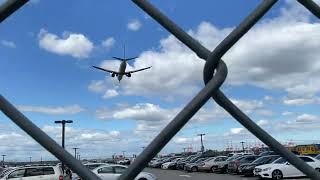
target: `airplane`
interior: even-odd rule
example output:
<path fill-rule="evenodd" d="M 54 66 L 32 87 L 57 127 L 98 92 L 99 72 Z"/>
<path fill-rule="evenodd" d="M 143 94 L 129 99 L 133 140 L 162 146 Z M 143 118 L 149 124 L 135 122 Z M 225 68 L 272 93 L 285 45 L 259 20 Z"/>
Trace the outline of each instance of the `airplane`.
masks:
<path fill-rule="evenodd" d="M 119 81 L 119 83 L 125 74 L 127 77 L 131 77 L 131 74 L 137 72 L 145 70 L 150 68 L 153 66 L 151 66 L 144 68 L 136 70 L 130 71 L 126 71 L 127 61 L 132 60 L 138 58 L 138 57 L 129 58 L 125 58 L 125 48 L 124 51 L 124 58 L 114 57 L 112 58 L 122 61 L 119 68 L 118 72 L 116 71 L 110 70 L 95 66 L 91 66 L 94 68 L 111 73 L 111 76 L 114 77 L 116 76 Z"/>

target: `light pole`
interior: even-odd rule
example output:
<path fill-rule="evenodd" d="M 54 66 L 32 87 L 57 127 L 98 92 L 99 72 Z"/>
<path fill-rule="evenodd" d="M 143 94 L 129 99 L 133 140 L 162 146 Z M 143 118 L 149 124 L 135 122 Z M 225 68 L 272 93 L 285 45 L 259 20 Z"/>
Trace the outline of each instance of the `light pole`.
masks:
<path fill-rule="evenodd" d="M 73 123 L 73 121 L 71 120 L 58 120 L 60 121 L 55 121 L 56 124 L 62 124 L 62 147 L 64 150 L 65 146 L 65 124 L 68 123 Z M 62 169 L 64 173 L 64 164 L 62 161 Z"/>
<path fill-rule="evenodd" d="M 77 160 L 76 154 L 77 156 L 77 150 L 80 148 L 71 148 L 74 149 L 74 156 Z"/>
<path fill-rule="evenodd" d="M 2 164 L 4 167 L 4 157 L 7 155 L 2 155 L 3 159 L 2 157 Z"/>
<path fill-rule="evenodd" d="M 201 141 L 201 150 L 202 154 L 204 151 L 203 138 L 202 137 L 207 134 L 198 134 L 199 137 L 200 135 Z"/>
<path fill-rule="evenodd" d="M 244 147 L 244 143 L 246 142 L 242 141 L 240 142 L 242 145 L 242 151 L 245 152 Z"/>
<path fill-rule="evenodd" d="M 187 148 L 183 148 L 183 152 L 185 153 Z"/>
<path fill-rule="evenodd" d="M 30 164 L 31 162 L 32 157 L 30 155 L 29 160 Z"/>

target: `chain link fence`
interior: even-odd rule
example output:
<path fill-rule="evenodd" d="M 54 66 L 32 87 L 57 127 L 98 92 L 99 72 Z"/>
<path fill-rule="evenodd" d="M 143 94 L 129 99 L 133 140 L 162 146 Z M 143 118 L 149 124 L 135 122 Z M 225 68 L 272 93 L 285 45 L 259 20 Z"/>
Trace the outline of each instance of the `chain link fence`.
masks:
<path fill-rule="evenodd" d="M 226 97 L 223 92 L 219 90 L 226 78 L 228 73 L 227 66 L 221 58 L 242 37 L 270 10 L 277 0 L 263 0 L 259 6 L 250 14 L 212 51 L 203 46 L 146 0 L 131 0 L 137 5 L 194 52 L 197 56 L 206 61 L 203 72 L 205 86 L 176 116 L 144 150 L 130 166 L 125 173 L 120 176 L 120 180 L 129 180 L 133 179 L 146 167 L 148 162 L 161 151 L 161 150 L 199 110 L 207 101 L 211 98 L 222 107 L 249 131 L 280 155 L 302 172 L 310 178 L 314 180 L 320 180 L 320 173 L 315 170 L 283 146 L 253 121 Z M 45 133 L 20 112 L 0 94 L 0 108 L 2 112 L 40 144 L 84 179 L 89 180 L 101 179 L 86 168 L 76 159 L 59 145 Z M 29 0 L 7 0 L 0 8 L 0 20 L 1 22 L 26 3 Z M 296 0 L 317 17 L 320 18 L 320 8 L 313 0 Z"/>

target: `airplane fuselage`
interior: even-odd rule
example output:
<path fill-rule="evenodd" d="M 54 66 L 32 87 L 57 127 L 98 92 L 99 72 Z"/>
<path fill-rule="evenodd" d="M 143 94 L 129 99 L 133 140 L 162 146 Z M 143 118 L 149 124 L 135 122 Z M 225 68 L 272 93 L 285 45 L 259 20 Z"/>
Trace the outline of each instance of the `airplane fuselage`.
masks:
<path fill-rule="evenodd" d="M 120 82 L 123 77 L 124 74 L 126 69 L 126 65 L 127 65 L 126 61 L 122 61 L 119 68 L 119 74 L 117 78 L 118 78 L 119 82 Z"/>

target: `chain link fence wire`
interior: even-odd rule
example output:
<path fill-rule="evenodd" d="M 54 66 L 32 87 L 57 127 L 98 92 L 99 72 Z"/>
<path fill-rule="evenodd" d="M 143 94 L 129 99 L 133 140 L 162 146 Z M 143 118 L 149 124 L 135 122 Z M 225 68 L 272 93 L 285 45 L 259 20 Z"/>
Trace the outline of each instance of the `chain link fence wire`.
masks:
<path fill-rule="evenodd" d="M 226 97 L 219 89 L 227 77 L 227 66 L 221 58 L 240 38 L 244 35 L 270 10 L 277 0 L 265 0 L 241 23 L 211 52 L 172 21 L 146 0 L 131 0 L 146 12 L 184 44 L 197 54 L 197 56 L 206 61 L 203 73 L 205 86 L 183 109 L 143 151 L 128 169 L 120 178 L 122 180 L 129 180 L 133 179 L 145 168 L 147 164 L 184 126 L 211 97 L 222 107 L 249 131 L 272 149 L 278 153 L 311 179 L 320 179 L 320 174 L 284 147 L 271 136 L 255 123 Z M 20 112 L 0 94 L 0 108 L 2 112 L 40 144 L 60 160 L 66 164 L 83 179 L 96 180 L 101 179 L 85 167 L 69 153 L 65 150 Z M 8 0 L 0 6 L 0 22 L 4 21 L 9 16 L 25 4 L 29 0 Z M 296 0 L 312 13 L 319 18 L 320 16 L 320 8 L 313 0 Z"/>

